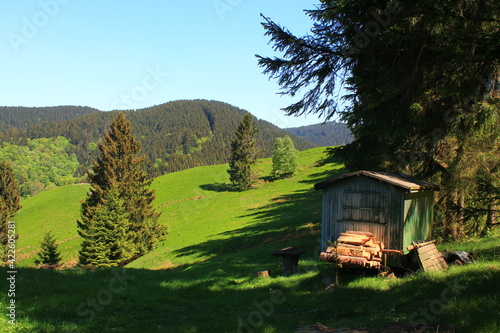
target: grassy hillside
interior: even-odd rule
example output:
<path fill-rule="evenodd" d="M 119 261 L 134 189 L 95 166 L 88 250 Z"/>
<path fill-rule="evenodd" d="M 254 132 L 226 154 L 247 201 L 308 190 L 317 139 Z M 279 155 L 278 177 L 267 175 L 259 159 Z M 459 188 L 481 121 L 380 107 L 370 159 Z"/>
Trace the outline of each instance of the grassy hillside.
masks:
<path fill-rule="evenodd" d="M 17 327 L 11 327 L 4 316 L 0 317 L 0 329 L 9 332 L 292 332 L 298 327 L 319 322 L 332 327 L 380 327 L 390 322 L 409 323 L 441 321 L 456 324 L 459 332 L 500 332 L 499 310 L 500 248 L 498 235 L 461 244 L 442 244 L 448 248 L 475 252 L 480 260 L 476 265 L 450 268 L 447 272 L 431 274 L 425 273 L 399 279 L 390 279 L 343 273 L 336 282 L 334 268 L 317 260 L 319 246 L 320 194 L 312 189 L 314 183 L 346 172 L 341 165 L 324 161 L 323 149 L 314 149 L 300 153 L 301 171 L 291 179 L 267 182 L 265 177 L 257 188 L 242 193 L 226 192 L 227 175 L 225 165 L 191 169 L 163 176 L 154 181 L 153 186 L 157 191 L 156 204 L 162 212 L 162 222 L 170 227 L 169 237 L 157 250 L 141 258 L 122 269 L 101 269 L 94 271 L 71 269 L 57 271 L 39 270 L 30 267 L 18 268 L 16 284 Z M 47 192 L 23 202 L 24 207 L 17 219 L 20 233 L 38 230 L 35 224 L 54 227 L 57 238 L 71 238 L 76 232 L 75 220 L 78 215 L 78 201 L 85 196 L 86 187 L 71 186 Z M 299 274 L 289 277 L 280 275 L 280 260 L 270 255 L 273 251 L 286 246 L 298 246 L 309 250 L 300 259 Z M 38 241 L 30 232 L 17 246 L 35 246 Z M 271 165 L 269 160 L 262 160 L 258 166 L 264 176 L 268 176 Z M 272 278 L 254 278 L 254 272 L 267 269 L 271 271 Z M 76 248 L 64 248 L 66 261 L 76 256 Z M 5 309 L 8 301 L 6 293 L 0 293 L 0 306 Z M 325 290 L 324 278 L 331 278 L 334 286 Z M 1 290 L 7 290 L 6 281 L 2 278 Z M 30 259 L 24 259 L 23 266 L 30 266 Z M 59 211 L 59 218 L 50 217 Z"/>
<path fill-rule="evenodd" d="M 317 161 L 324 159 L 323 148 L 317 148 L 300 153 L 300 172 L 291 178 L 270 183 L 267 178 L 271 171 L 271 159 L 261 159 L 256 168 L 263 178 L 257 188 L 243 193 L 227 191 L 226 186 L 229 182 L 226 165 L 207 166 L 195 168 L 165 175 L 155 179 L 152 186 L 156 191 L 156 205 L 161 213 L 160 222 L 169 227 L 169 237 L 156 251 L 141 258 L 130 265 L 135 268 L 154 269 L 171 265 L 180 265 L 207 259 L 219 253 L 260 245 L 262 241 L 259 236 L 265 232 L 268 244 L 284 238 L 293 240 L 296 227 L 307 225 L 317 227 L 320 219 L 320 193 L 313 190 L 313 184 L 322 179 L 338 174 L 343 169 L 341 165 L 328 164 L 320 166 L 314 166 Z M 17 246 L 21 254 L 20 266 L 33 266 L 34 254 L 45 232 L 51 229 L 58 241 L 65 241 L 61 245 L 67 265 L 76 261 L 79 241 L 76 237 L 76 221 L 79 216 L 80 203 L 85 197 L 88 185 L 69 185 L 39 194 L 22 202 L 23 208 L 16 217 L 17 225 L 20 236 Z M 251 230 L 255 237 L 239 237 Z"/>

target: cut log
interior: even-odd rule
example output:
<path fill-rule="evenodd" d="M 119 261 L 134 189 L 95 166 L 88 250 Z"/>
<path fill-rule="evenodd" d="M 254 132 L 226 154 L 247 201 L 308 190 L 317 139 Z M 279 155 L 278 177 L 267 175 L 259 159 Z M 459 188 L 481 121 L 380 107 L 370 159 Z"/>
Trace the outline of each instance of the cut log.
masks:
<path fill-rule="evenodd" d="M 322 261 L 331 262 L 335 262 L 336 260 L 337 255 L 334 253 L 325 252 L 321 252 L 320 255 L 320 260 Z"/>
<path fill-rule="evenodd" d="M 266 277 L 270 277 L 270 273 L 269 270 L 261 270 L 263 271 L 258 271 L 255 273 L 255 277 L 259 277 L 263 278 Z"/>
<path fill-rule="evenodd" d="M 368 262 L 368 261 L 366 258 L 362 257 L 357 257 L 341 255 L 338 255 L 337 257 L 340 264 L 355 265 L 357 265 L 365 267 Z"/>

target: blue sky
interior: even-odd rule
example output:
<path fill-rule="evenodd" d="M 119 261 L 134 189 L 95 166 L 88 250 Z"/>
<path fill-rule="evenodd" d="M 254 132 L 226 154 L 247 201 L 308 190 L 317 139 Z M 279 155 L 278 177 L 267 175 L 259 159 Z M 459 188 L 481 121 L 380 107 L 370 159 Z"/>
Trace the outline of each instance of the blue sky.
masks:
<path fill-rule="evenodd" d="M 264 33 L 260 12 L 299 35 L 307 34 L 313 23 L 302 10 L 314 8 L 318 1 L 308 0 L 295 1 L 285 0 L 189 0 L 176 1 L 86 0 L 2 0 L 2 11 L 0 15 L 0 67 L 0 106 L 40 106 L 73 105 L 89 106 L 105 111 L 113 109 L 137 109 L 180 99 L 210 99 L 222 101 L 247 110 L 259 118 L 267 120 L 281 127 L 293 127 L 322 122 L 316 115 L 297 117 L 285 117 L 280 109 L 290 104 L 295 100 L 278 95 L 279 87 L 276 82 L 263 75 L 254 55 L 276 56 Z"/>

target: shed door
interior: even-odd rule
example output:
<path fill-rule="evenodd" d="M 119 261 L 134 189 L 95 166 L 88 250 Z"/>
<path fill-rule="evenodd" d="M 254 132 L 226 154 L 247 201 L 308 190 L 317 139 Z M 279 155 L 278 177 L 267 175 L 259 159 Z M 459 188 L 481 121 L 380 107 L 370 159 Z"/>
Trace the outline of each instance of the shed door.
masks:
<path fill-rule="evenodd" d="M 349 222 L 381 223 L 384 223 L 383 218 L 383 210 L 381 197 L 381 193 L 377 192 L 371 192 L 349 191 L 345 191 L 342 209 L 342 221 Z"/>
<path fill-rule="evenodd" d="M 375 234 L 377 239 L 384 241 L 386 238 L 386 230 L 387 228 L 383 205 L 384 203 L 383 197 L 381 192 L 371 191 L 363 191 L 345 190 L 340 201 L 342 204 L 339 213 L 338 228 L 338 235 L 343 232 L 349 230 L 370 232 Z"/>

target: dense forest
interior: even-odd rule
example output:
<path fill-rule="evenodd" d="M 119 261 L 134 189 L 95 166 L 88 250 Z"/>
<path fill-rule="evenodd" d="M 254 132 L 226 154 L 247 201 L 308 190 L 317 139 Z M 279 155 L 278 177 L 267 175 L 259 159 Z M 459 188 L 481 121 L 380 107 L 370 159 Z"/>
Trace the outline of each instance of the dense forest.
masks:
<path fill-rule="evenodd" d="M 132 126 L 133 134 L 140 140 L 142 151 L 146 156 L 147 170 L 151 177 L 198 166 L 226 163 L 229 156 L 229 144 L 234 136 L 234 132 L 246 111 L 222 102 L 202 100 L 181 100 L 134 111 L 124 111 Z M 88 168 L 98 155 L 97 144 L 103 133 L 107 130 L 118 111 L 102 112 L 85 107 L 26 108 L 4 107 L 0 110 L 1 127 L 0 140 L 5 144 L 28 147 L 34 139 L 63 137 L 69 139 L 70 145 L 64 152 L 69 156 L 75 155 L 80 165 L 74 175 L 80 177 L 84 176 Z M 259 131 L 258 140 L 259 157 L 270 157 L 273 143 L 276 138 L 286 136 L 288 132 L 262 120 L 256 120 Z M 298 150 L 310 149 L 315 145 L 303 139 L 293 136 L 294 143 Z M 68 110 L 68 114 L 63 116 L 65 108 Z M 48 111 L 42 118 L 42 110 Z"/>
<path fill-rule="evenodd" d="M 89 107 L 73 106 L 39 107 L 8 107 L 4 106 L 0 108 L 0 131 L 4 131 L 13 128 L 25 128 L 31 125 L 37 124 L 48 121 L 53 122 L 74 119 L 91 113 L 98 112 L 98 110 Z"/>
<path fill-rule="evenodd" d="M 287 128 L 286 130 L 293 134 L 321 147 L 338 146 L 351 143 L 354 139 L 353 135 L 345 123 L 329 122 L 293 128 Z"/>

